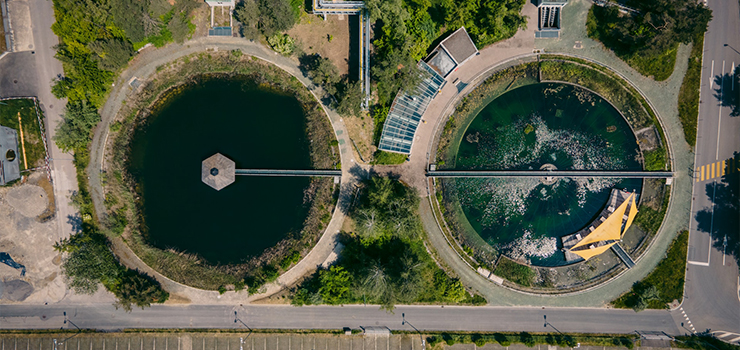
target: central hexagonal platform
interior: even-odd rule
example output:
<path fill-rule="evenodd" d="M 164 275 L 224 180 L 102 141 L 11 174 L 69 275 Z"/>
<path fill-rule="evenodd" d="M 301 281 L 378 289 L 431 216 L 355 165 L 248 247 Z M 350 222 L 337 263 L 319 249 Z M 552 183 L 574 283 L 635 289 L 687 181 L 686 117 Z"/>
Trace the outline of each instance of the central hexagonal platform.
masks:
<path fill-rule="evenodd" d="M 202 163 L 201 178 L 204 183 L 217 190 L 220 190 L 229 185 L 235 181 L 235 162 L 217 152 L 216 154 L 206 159 Z"/>

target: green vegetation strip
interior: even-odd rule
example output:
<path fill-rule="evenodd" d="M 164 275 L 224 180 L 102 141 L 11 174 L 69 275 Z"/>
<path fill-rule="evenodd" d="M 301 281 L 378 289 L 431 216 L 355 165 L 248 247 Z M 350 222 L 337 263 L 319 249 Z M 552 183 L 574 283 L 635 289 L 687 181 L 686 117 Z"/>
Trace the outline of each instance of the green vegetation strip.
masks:
<path fill-rule="evenodd" d="M 0 100 L 0 125 L 15 129 L 18 133 L 18 151 L 16 155 L 21 170 L 30 169 L 44 165 L 43 160 L 46 154 L 46 151 L 42 137 L 41 128 L 35 104 L 32 99 L 8 99 L 6 100 Z M 23 134 L 23 141 L 21 144 L 21 126 Z M 0 154 L 4 158 L 6 154 Z M 19 114 L 20 116 L 20 125 L 19 122 Z M 43 121 L 43 114 L 41 118 Z"/>
<path fill-rule="evenodd" d="M 631 290 L 621 296 L 612 302 L 613 306 L 619 308 L 632 308 L 637 311 L 647 308 L 658 309 L 666 309 L 670 303 L 676 300 L 680 302 L 683 297 L 683 291 L 689 232 L 684 230 L 679 236 L 675 238 L 668 251 L 666 256 L 650 274 L 642 280 L 634 284 Z"/>
<path fill-rule="evenodd" d="M 509 333 L 500 332 L 494 333 L 474 333 L 438 333 L 427 337 L 428 344 L 433 347 L 444 342 L 446 345 L 451 346 L 455 344 L 474 344 L 478 347 L 496 343 L 503 347 L 507 347 L 515 343 L 523 344 L 529 347 L 533 347 L 537 345 L 546 345 L 557 346 L 565 348 L 574 348 L 579 346 L 617 346 L 632 349 L 638 339 L 636 335 L 612 335 L 606 334 L 602 335 L 553 333 L 531 333 L 527 332 Z"/>
<path fill-rule="evenodd" d="M 495 275 L 503 278 L 510 282 L 518 284 L 522 286 L 528 287 L 532 286 L 535 277 L 535 273 L 531 267 L 518 263 L 504 256 L 501 256 L 493 272 Z"/>
<path fill-rule="evenodd" d="M 690 146 L 694 147 L 696 142 L 697 125 L 699 108 L 700 88 L 701 71 L 704 36 L 702 33 L 695 38 L 691 53 L 688 62 L 688 68 L 679 92 L 678 103 L 679 116 L 683 129 L 686 141 Z"/>
<path fill-rule="evenodd" d="M 375 304 L 391 311 L 397 303 L 425 303 L 484 304 L 485 300 L 480 295 L 468 293 L 459 279 L 451 277 L 435 263 L 425 247 L 423 230 L 418 211 L 420 198 L 415 190 L 387 177 L 375 177 L 366 182 L 357 206 L 349 213 L 355 227 L 354 233 L 341 233 L 340 242 L 345 246 L 338 261 L 328 269 L 321 269 L 296 288 L 291 298 L 294 305 L 328 304 Z"/>
<path fill-rule="evenodd" d="M 139 94 L 128 100 L 117 116 L 117 121 L 111 127 L 113 146 L 108 148 L 114 160 L 109 162 L 104 185 L 106 192 L 105 202 L 108 210 L 107 232 L 114 236 L 123 235 L 132 250 L 149 266 L 171 279 L 193 287 L 224 292 L 232 289 L 238 291 L 248 285 L 249 293 L 257 293 L 264 284 L 274 281 L 282 272 L 286 271 L 310 251 L 330 221 L 335 202 L 332 180 L 325 178 L 312 180 L 308 193 L 313 193 L 312 205 L 299 237 L 282 241 L 261 255 L 243 264 L 222 266 L 209 265 L 196 256 L 175 251 L 158 249 L 148 244 L 141 230 L 141 210 L 134 198 L 139 196 L 136 184 L 126 167 L 130 150 L 129 143 L 136 127 L 146 127 L 147 117 L 167 102 L 169 97 L 178 93 L 183 84 L 212 75 L 239 75 L 297 98 L 303 105 L 307 120 L 307 133 L 311 139 L 310 153 L 314 169 L 332 169 L 339 165 L 338 144 L 328 119 L 313 95 L 294 77 L 279 68 L 252 57 L 244 55 L 239 51 L 230 52 L 193 54 L 158 68 L 158 72 L 141 90 Z"/>
<path fill-rule="evenodd" d="M 379 150 L 375 152 L 373 162 L 372 160 L 371 164 L 376 165 L 394 165 L 403 164 L 408 158 L 408 156 L 404 154 L 388 152 Z"/>

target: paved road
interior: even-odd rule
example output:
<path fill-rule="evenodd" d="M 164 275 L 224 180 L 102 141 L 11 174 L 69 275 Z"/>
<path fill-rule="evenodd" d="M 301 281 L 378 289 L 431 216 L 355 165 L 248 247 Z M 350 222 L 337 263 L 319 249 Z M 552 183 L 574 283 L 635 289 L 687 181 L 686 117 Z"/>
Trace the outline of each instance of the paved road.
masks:
<path fill-rule="evenodd" d="M 733 68 L 740 64 L 740 11 L 737 0 L 710 0 L 708 4 L 713 11 L 713 18 L 705 37 L 701 87 L 701 99 L 697 139 L 690 228 L 690 237 L 685 291 L 686 295 L 682 307 L 686 314 L 686 325 L 690 322 L 697 331 L 706 330 L 740 332 L 740 305 L 738 267 L 732 256 L 723 254 L 723 242 L 727 235 L 729 249 L 738 243 L 740 232 L 740 222 L 738 210 L 738 181 L 737 162 L 740 158 L 735 156 L 740 150 L 740 117 L 730 117 L 730 108 L 723 105 L 722 100 L 734 93 L 736 97 L 740 92 L 740 86 L 736 86 L 730 78 Z"/>
<path fill-rule="evenodd" d="M 551 332 L 555 329 L 562 332 L 629 333 L 636 331 L 663 331 L 669 334 L 680 334 L 680 330 L 667 311 L 652 310 L 636 313 L 630 310 L 579 308 L 532 308 L 409 306 L 398 307 L 393 313 L 388 313 L 375 306 L 351 306 L 337 307 L 321 306 L 303 307 L 281 306 L 155 306 L 149 309 L 127 313 L 109 306 L 21 306 L 0 306 L 1 328 L 45 328 L 72 327 L 63 323 L 65 311 L 73 323 L 81 328 L 111 329 L 132 328 L 241 328 L 246 324 L 249 328 L 322 329 L 336 329 L 344 327 L 375 326 L 385 326 L 397 330 L 411 330 L 408 325 L 401 325 L 402 316 L 420 330 L 511 331 Z M 545 314 L 549 325 L 545 327 Z"/>
<path fill-rule="evenodd" d="M 46 130 L 48 139 L 52 141 L 56 125 L 60 122 L 65 102 L 54 97 L 51 92 L 51 84 L 54 78 L 63 73 L 62 66 L 60 62 L 54 58 L 55 53 L 54 46 L 58 44 L 58 40 L 50 28 L 54 20 L 52 2 L 47 0 L 13 0 L 27 3 L 30 12 L 33 47 L 24 47 L 25 51 L 10 53 L 0 60 L 0 97 L 37 96 L 40 102 L 40 106 L 46 117 Z M 73 226 L 70 219 L 78 216 L 77 212 L 69 203 L 69 196 L 77 189 L 76 172 L 72 160 L 72 155 L 61 151 L 54 142 L 49 142 L 50 163 L 56 202 L 58 229 L 55 241 L 66 237 L 73 232 Z"/>

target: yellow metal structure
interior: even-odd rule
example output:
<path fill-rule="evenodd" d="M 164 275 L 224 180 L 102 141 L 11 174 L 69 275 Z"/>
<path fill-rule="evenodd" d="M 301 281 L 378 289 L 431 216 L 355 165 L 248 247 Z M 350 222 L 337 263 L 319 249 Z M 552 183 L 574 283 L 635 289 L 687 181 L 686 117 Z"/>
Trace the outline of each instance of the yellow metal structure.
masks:
<path fill-rule="evenodd" d="M 636 201 L 636 197 L 633 192 L 608 218 L 589 234 L 573 246 L 569 251 L 582 257 L 587 260 L 606 251 L 619 240 L 620 240 L 633 221 L 637 213 Z M 628 207 L 630 210 L 627 218 L 627 222 L 623 230 L 624 217 Z"/>

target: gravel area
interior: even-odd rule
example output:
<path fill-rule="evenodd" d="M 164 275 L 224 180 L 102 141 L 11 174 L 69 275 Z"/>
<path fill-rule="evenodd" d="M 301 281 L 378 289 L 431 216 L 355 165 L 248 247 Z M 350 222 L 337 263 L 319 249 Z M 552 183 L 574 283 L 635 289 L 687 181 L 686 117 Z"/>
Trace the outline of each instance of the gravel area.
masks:
<path fill-rule="evenodd" d="M 48 200 L 47 195 L 43 188 L 33 185 L 22 185 L 24 186 L 15 187 L 9 190 L 4 196 L 0 196 L 3 199 L 20 214 L 26 217 L 35 217 L 43 213 L 48 204 Z"/>

